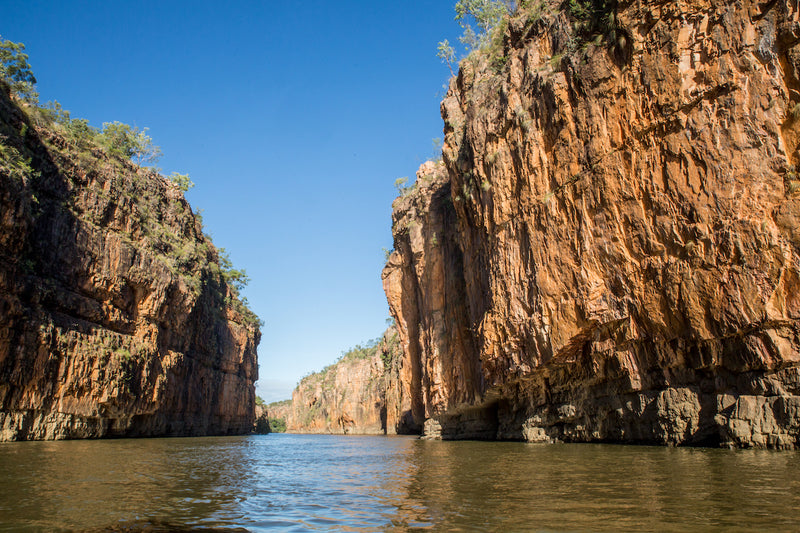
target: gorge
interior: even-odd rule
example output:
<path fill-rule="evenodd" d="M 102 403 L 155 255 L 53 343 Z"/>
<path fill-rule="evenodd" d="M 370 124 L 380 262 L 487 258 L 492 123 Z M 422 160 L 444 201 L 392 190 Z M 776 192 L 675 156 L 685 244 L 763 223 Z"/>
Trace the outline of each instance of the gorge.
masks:
<path fill-rule="evenodd" d="M 794 531 L 800 521 L 800 4 L 787 0 L 454 0 L 450 2 L 4 3 L 0 59 L 0 531 L 232 532 L 315 531 Z"/>
<path fill-rule="evenodd" d="M 285 418 L 288 431 L 345 434 L 420 434 L 429 439 L 517 440 L 531 442 L 601 442 L 793 449 L 800 446 L 800 14 L 793 2 L 543 0 L 501 4 L 518 8 L 504 17 L 460 63 L 440 106 L 445 130 L 440 160 L 426 162 L 392 205 L 393 249 L 380 276 L 394 323 L 375 344 L 346 353 L 337 363 L 301 380 L 290 403 L 259 409 L 259 416 Z M 229 262 L 216 250 L 178 184 L 91 141 L 87 124 L 23 101 L 2 85 L 0 111 L 0 440 L 239 434 L 253 430 L 260 322 L 238 293 Z"/>

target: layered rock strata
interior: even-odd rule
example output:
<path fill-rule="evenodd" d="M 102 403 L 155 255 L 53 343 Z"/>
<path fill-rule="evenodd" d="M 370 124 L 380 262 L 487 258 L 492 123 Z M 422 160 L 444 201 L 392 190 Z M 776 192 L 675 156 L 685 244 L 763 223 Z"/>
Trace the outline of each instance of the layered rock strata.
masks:
<path fill-rule="evenodd" d="M 410 424 L 410 413 L 406 412 L 400 402 L 399 373 L 400 353 L 396 330 L 390 327 L 384 334 L 379 343 L 372 348 L 352 351 L 344 355 L 340 360 L 321 371 L 303 378 L 293 392 L 291 404 L 270 409 L 270 417 L 285 418 L 287 431 L 297 433 L 368 434 L 398 434 L 419 432 L 419 427 Z"/>
<path fill-rule="evenodd" d="M 588 20 L 559 2 L 536 2 L 510 19 L 501 40 L 464 60 L 442 104 L 445 132 L 442 166 L 424 165 L 413 190 L 393 204 L 394 251 L 384 271 L 384 285 L 403 347 L 407 397 L 415 421 L 432 437 L 617 442 L 794 448 L 800 437 L 800 165 L 800 25 L 796 4 L 791 2 L 643 2 L 624 2 Z"/>
<path fill-rule="evenodd" d="M 0 440 L 85 438 L 127 436 L 237 434 L 251 432 L 254 420 L 254 382 L 257 378 L 256 348 L 260 337 L 257 318 L 239 301 L 220 269 L 217 253 L 179 189 L 153 171 L 112 156 L 96 146 L 67 135 L 62 126 L 46 121 L 31 108 L 26 112 L 0 90 L 0 340 Z"/>

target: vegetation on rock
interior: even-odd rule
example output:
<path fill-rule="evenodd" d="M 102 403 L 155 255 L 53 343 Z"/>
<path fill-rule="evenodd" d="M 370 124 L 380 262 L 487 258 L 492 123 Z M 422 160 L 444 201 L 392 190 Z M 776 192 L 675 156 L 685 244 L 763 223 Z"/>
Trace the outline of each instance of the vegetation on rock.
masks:
<path fill-rule="evenodd" d="M 38 105 L 33 77 L 21 44 L 2 42 L 0 88 L 0 248 L 0 368 L 0 373 L 9 377 L 0 384 L 0 439 L 80 438 L 113 435 L 176 435 L 249 432 L 253 425 L 254 382 L 257 376 L 256 351 L 260 322 L 238 295 L 248 278 L 214 247 L 181 191 L 188 185 L 188 175 L 172 180 L 141 164 L 154 162 L 160 152 L 145 131 L 112 121 L 99 130 L 83 119 L 75 119 L 56 102 Z"/>
<path fill-rule="evenodd" d="M 38 95 L 35 90 L 35 85 L 37 81 L 28 62 L 28 55 L 24 53 L 25 46 L 21 43 L 14 43 L 8 40 L 4 40 L 0 35 L 0 78 L 9 86 L 11 90 L 17 97 L 33 103 L 38 99 Z"/>
<path fill-rule="evenodd" d="M 269 404 L 270 414 L 279 413 L 285 417 L 287 429 L 293 432 L 316 433 L 406 433 L 415 431 L 405 426 L 399 398 L 400 374 L 400 349 L 396 330 L 390 328 L 381 337 L 356 346 L 345 352 L 332 364 L 320 371 L 306 376 L 298 383 L 291 401 Z"/>
<path fill-rule="evenodd" d="M 282 418 L 278 418 L 270 417 L 269 420 L 269 424 L 270 432 L 279 433 L 285 433 L 287 429 L 286 419 Z"/>
<path fill-rule="evenodd" d="M 102 129 L 91 126 L 86 119 L 76 119 L 56 101 L 39 106 L 35 90 L 36 79 L 27 60 L 23 44 L 3 40 L 0 44 L 0 80 L 9 92 L 25 103 L 21 108 L 51 147 L 66 154 L 78 153 L 81 160 L 76 163 L 97 172 L 110 170 L 108 166 L 126 170 L 125 162 L 129 161 L 137 167 L 158 162 L 162 152 L 147 133 L 148 128 L 140 129 L 117 121 L 104 123 Z M 160 221 L 151 216 L 156 208 L 153 199 L 137 190 L 144 184 L 119 182 L 111 186 L 110 192 L 123 195 L 132 210 L 137 210 L 152 248 L 166 255 L 169 269 L 183 276 L 194 291 L 199 291 L 203 279 L 196 267 L 206 263 L 220 276 L 227 287 L 224 292 L 229 293 L 228 304 L 233 305 L 246 323 L 264 325 L 250 309 L 246 298 L 240 298 L 240 293 L 250 280 L 244 269 L 235 269 L 225 249 L 218 248 L 216 255 L 207 235 L 205 244 L 183 243 L 181 237 L 166 229 Z M 37 174 L 30 166 L 31 154 L 23 155 L 24 148 L 7 142 L 9 135 L 0 131 L 0 168 L 28 184 Z M 153 168 L 147 170 L 151 176 L 167 180 L 184 193 L 194 185 L 188 175 L 174 172 L 166 179 Z M 19 133 L 24 142 L 27 130 L 26 124 Z M 184 211 L 183 203 L 175 205 L 175 211 Z M 193 213 L 189 210 L 181 215 L 191 217 Z M 107 191 L 96 191 L 100 195 L 108 195 Z M 90 222 L 99 223 L 100 219 L 92 218 Z"/>

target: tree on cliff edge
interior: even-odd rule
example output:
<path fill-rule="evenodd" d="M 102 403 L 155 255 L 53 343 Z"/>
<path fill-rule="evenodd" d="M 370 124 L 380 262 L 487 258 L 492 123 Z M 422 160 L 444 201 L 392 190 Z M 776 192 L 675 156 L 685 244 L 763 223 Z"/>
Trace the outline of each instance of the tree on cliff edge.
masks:
<path fill-rule="evenodd" d="M 37 81 L 33 74 L 30 66 L 27 61 L 29 56 L 23 52 L 25 48 L 24 44 L 20 43 L 14 43 L 9 40 L 2 40 L 0 35 L 0 78 L 8 85 L 15 96 L 28 102 L 34 102 L 38 101 L 38 96 L 34 87 Z"/>
<path fill-rule="evenodd" d="M 494 29 L 500 26 L 502 21 L 515 11 L 519 2 L 515 0 L 458 0 L 455 5 L 456 19 L 464 31 L 459 39 L 466 48 L 467 53 L 482 48 L 490 43 Z M 437 56 L 449 67 L 452 76 L 457 55 L 455 49 L 446 38 L 444 41 L 439 42 Z M 473 28 L 472 24 L 477 25 L 477 31 Z"/>

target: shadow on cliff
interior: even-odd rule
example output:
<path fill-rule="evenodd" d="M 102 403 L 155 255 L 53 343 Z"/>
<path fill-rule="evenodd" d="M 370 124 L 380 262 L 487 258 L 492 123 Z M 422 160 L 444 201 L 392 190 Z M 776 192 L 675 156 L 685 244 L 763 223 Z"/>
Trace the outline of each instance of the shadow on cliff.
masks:
<path fill-rule="evenodd" d="M 49 269 L 45 270 L 46 257 L 54 255 L 59 246 L 65 245 L 62 238 L 35 246 L 44 228 L 37 227 L 37 222 L 68 216 L 57 200 L 66 196 L 69 191 L 67 180 L 59 173 L 57 165 L 28 117 L 12 99 L 7 86 L 0 84 L 0 133 L 3 145 L 17 151 L 31 170 L 27 179 L 20 179 L 7 173 L 2 174 L 0 205 L 4 214 L 1 227 L 3 238 L 0 242 L 2 303 L 4 313 L 0 317 L 0 336 L 3 340 L 0 350 L 0 407 L 4 411 L 14 410 L 19 404 L 24 389 L 31 381 L 52 382 L 57 379 L 60 361 L 43 350 L 29 352 L 26 348 L 36 347 L 39 343 L 39 330 L 44 327 L 45 317 L 40 305 L 52 287 L 52 277 L 45 278 Z M 50 408 L 49 401 L 38 407 L 44 411 Z M 24 439 L 27 428 L 18 428 Z"/>
<path fill-rule="evenodd" d="M 0 148 L 11 147 L 30 167 L 24 179 L 4 172 L 0 186 L 0 322 L 0 410 L 14 419 L 5 421 L 15 432 L 11 439 L 54 438 L 32 433 L 32 424 L 58 426 L 58 438 L 117 436 L 235 434 L 251 432 L 254 417 L 244 406 L 254 403 L 254 392 L 241 385 L 255 380 L 254 354 L 259 334 L 246 327 L 234 329 L 227 315 L 229 290 L 225 282 L 204 267 L 198 294 L 193 303 L 171 273 L 161 267 L 145 274 L 135 283 L 127 271 L 106 272 L 110 252 L 128 255 L 127 262 L 114 258 L 123 266 L 148 253 L 125 228 L 110 228 L 109 219 L 119 223 L 123 192 L 110 187 L 117 174 L 121 180 L 139 180 L 135 167 L 126 161 L 116 161 L 100 149 L 77 145 L 55 132 L 45 140 L 32 122 L 35 113 L 26 113 L 4 87 L 0 87 Z M 140 317 L 138 304 L 150 293 L 163 289 L 165 305 L 156 316 Z M 86 196 L 105 193 L 84 187 L 95 179 L 109 185 L 102 213 L 85 211 L 96 207 Z M 133 354 L 133 335 L 147 339 L 150 351 Z M 144 266 L 156 264 L 152 258 L 139 262 Z M 109 237 L 119 244 L 109 252 Z M 158 188 L 144 192 L 164 193 Z"/>

